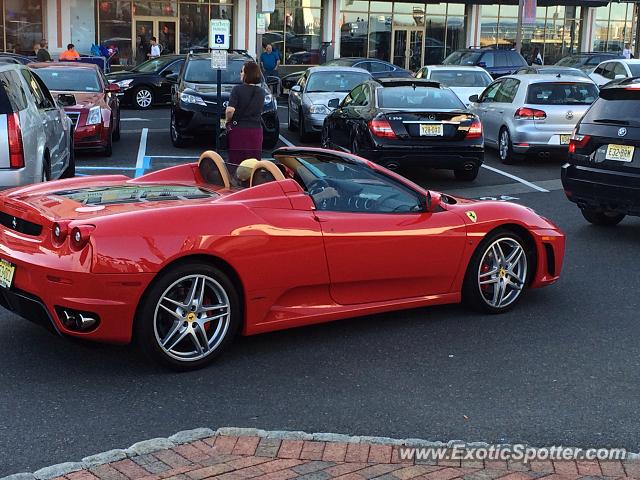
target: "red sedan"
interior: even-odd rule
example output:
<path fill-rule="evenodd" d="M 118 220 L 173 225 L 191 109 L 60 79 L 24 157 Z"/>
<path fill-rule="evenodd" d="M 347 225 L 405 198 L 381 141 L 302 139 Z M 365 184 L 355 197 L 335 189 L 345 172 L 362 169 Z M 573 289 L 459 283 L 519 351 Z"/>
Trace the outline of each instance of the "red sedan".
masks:
<path fill-rule="evenodd" d="M 45 183 L 3 192 L 0 201 L 0 304 L 26 318 L 44 323 L 58 333 L 103 342 L 128 343 L 135 337 L 152 358 L 177 370 L 204 366 L 223 350 L 237 333 L 247 335 L 394 310 L 461 302 L 481 312 L 500 313 L 512 308 L 528 289 L 553 284 L 560 276 L 566 239 L 556 225 L 523 206 L 506 202 L 471 201 L 423 189 L 400 176 L 351 154 L 312 148 L 284 148 L 274 151 L 274 161 L 260 161 L 250 170 L 239 168 L 236 175 L 248 183 L 239 187 L 215 152 L 205 152 L 199 164 L 185 164 L 158 171 L 136 179 L 119 176 L 84 177 Z"/>
<path fill-rule="evenodd" d="M 74 145 L 75 149 L 103 151 L 106 156 L 112 156 L 112 142 L 120 140 L 120 105 L 117 95 L 120 91 L 119 86 L 109 83 L 97 65 L 69 62 L 59 63 L 37 63 L 29 65 L 45 83 L 51 92 L 65 107 L 65 111 L 74 124 Z"/>

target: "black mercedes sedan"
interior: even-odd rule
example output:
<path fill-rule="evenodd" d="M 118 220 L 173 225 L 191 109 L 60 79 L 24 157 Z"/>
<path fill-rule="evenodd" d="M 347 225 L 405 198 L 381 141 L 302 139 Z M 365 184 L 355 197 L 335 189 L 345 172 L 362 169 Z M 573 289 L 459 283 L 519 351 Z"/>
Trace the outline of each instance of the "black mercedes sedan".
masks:
<path fill-rule="evenodd" d="M 562 182 L 565 193 L 569 200 L 576 203 L 585 219 L 592 224 L 604 226 L 612 226 L 618 224 L 627 215 L 640 216 L 640 121 L 637 116 L 640 109 L 640 77 L 623 79 L 615 84 L 608 84 L 601 88 L 599 97 L 592 105 L 577 125 L 570 140 L 568 162 L 562 168 Z"/>
<path fill-rule="evenodd" d="M 216 122 L 221 121 L 220 127 L 224 127 L 224 115 L 220 119 L 220 113 L 227 106 L 233 87 L 241 82 L 240 73 L 245 62 L 253 59 L 247 53 L 229 52 L 227 56 L 227 68 L 222 70 L 221 83 L 221 109 L 217 104 L 217 70 L 211 69 L 211 57 L 207 54 L 190 54 L 177 80 L 172 98 L 170 132 L 173 145 L 177 147 L 184 147 L 193 139 L 200 135 L 209 135 L 211 139 L 216 128 Z M 263 131 L 263 144 L 265 148 L 273 148 L 279 140 L 279 123 L 276 98 L 271 93 L 263 77 L 260 85 L 266 90 L 262 117 Z"/>
<path fill-rule="evenodd" d="M 121 104 L 130 105 L 139 109 L 147 109 L 156 104 L 170 103 L 171 97 L 171 90 L 175 80 L 171 80 L 171 75 L 179 73 L 185 61 L 185 55 L 166 55 L 146 61 L 138 65 L 131 70 L 108 74 L 107 78 L 110 82 L 118 85 L 122 91 Z"/>
<path fill-rule="evenodd" d="M 323 147 L 344 149 L 394 170 L 408 166 L 423 166 L 432 168 L 453 170 L 457 179 L 470 181 L 476 178 L 484 157 L 484 147 L 482 126 L 478 117 L 469 111 L 451 89 L 441 87 L 439 83 L 420 79 L 380 79 L 365 82 L 355 88 L 338 104 L 337 98 L 328 105 L 337 107 L 325 120 L 321 140 Z"/>

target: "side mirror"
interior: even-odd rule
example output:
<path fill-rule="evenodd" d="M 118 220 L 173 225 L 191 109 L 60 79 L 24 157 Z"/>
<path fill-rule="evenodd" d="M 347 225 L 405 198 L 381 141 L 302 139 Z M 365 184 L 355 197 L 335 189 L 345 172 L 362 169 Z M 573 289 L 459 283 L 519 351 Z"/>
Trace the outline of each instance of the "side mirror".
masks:
<path fill-rule="evenodd" d="M 63 107 L 70 107 L 76 105 L 76 100 L 74 95 L 70 94 L 59 94 L 57 98 L 58 102 L 59 105 Z"/>
<path fill-rule="evenodd" d="M 621 74 L 617 74 L 614 79 L 617 80 L 626 78 L 626 76 Z"/>
<path fill-rule="evenodd" d="M 479 101 L 479 96 L 476 94 L 469 96 L 469 101 L 473 103 L 478 103 Z"/>
<path fill-rule="evenodd" d="M 480 62 L 478 62 L 477 66 L 481 67 L 482 68 L 486 68 L 487 66 L 486 62 L 482 61 Z"/>
<path fill-rule="evenodd" d="M 290 91 L 293 92 L 297 92 L 297 93 L 301 92 L 301 88 L 300 85 L 295 85 L 291 87 Z"/>
<path fill-rule="evenodd" d="M 165 78 L 169 81 L 177 84 L 179 76 L 178 73 L 171 73 L 167 75 L 166 76 Z"/>
<path fill-rule="evenodd" d="M 111 84 L 108 84 L 106 90 L 108 93 L 117 94 L 121 92 L 121 90 L 119 86 L 113 83 L 109 83 Z"/>
<path fill-rule="evenodd" d="M 329 100 L 327 105 L 328 105 L 329 108 L 338 108 L 340 104 L 340 100 L 338 98 L 334 98 Z"/>
<path fill-rule="evenodd" d="M 432 212 L 432 210 L 433 204 L 431 195 L 429 191 L 428 190 L 425 196 L 420 196 L 419 199 L 419 209 L 421 212 L 428 213 Z"/>

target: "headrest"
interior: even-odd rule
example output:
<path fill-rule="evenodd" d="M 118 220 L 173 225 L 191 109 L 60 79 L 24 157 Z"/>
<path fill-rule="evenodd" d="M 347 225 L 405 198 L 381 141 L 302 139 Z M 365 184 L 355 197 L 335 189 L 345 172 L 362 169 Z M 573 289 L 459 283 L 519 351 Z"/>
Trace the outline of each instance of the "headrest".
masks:
<path fill-rule="evenodd" d="M 223 187 L 229 189 L 231 185 L 229 174 L 223 159 L 219 154 L 210 150 L 202 153 L 198 163 L 198 169 L 202 178 L 206 183 Z"/>
<path fill-rule="evenodd" d="M 273 162 L 260 160 L 254 166 L 251 177 L 250 186 L 254 186 L 274 181 L 284 180 L 285 176 L 282 172 Z"/>
<path fill-rule="evenodd" d="M 251 177 L 253 170 L 255 166 L 258 162 L 258 160 L 254 158 L 250 158 L 242 161 L 238 166 L 235 173 L 236 177 L 240 182 L 244 182 L 248 181 Z"/>

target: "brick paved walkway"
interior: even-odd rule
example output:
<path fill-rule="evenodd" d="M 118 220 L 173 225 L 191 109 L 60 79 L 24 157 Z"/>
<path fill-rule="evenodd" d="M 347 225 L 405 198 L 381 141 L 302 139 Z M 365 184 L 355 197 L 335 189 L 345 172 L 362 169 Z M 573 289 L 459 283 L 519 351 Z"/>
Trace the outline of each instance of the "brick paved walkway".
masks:
<path fill-rule="evenodd" d="M 378 478 L 382 479 L 473 480 L 525 480 L 541 478 L 552 480 L 640 478 L 640 464 L 637 460 L 615 461 L 564 461 L 560 462 L 544 461 L 533 462 L 528 465 L 504 461 L 461 461 L 421 462 L 403 461 L 399 458 L 399 446 L 378 444 L 288 440 L 265 437 L 215 435 L 196 441 L 71 473 L 55 480 L 161 480 L 243 479 L 247 478 L 320 480 L 338 478 L 347 480 Z"/>

